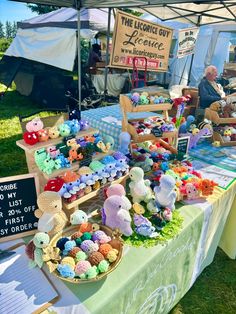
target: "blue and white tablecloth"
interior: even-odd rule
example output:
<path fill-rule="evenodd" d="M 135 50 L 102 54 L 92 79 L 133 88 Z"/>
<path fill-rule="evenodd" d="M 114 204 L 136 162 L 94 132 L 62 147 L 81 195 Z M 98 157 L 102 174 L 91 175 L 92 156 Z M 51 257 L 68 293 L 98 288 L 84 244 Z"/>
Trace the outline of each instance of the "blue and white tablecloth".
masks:
<path fill-rule="evenodd" d="M 199 144 L 198 144 L 196 148 L 189 150 L 189 155 L 195 158 L 200 159 L 205 162 L 209 164 L 218 166 L 226 169 L 231 171 L 235 171 L 236 173 L 236 147 L 215 147 L 210 143 L 205 141 Z"/>
<path fill-rule="evenodd" d="M 82 112 L 82 119 L 87 119 L 90 124 L 90 126 L 99 130 L 101 135 L 102 136 L 109 135 L 113 137 L 115 142 L 115 144 L 114 148 L 117 149 L 119 144 L 119 136 L 122 130 L 121 122 L 123 117 L 122 114 L 119 103 L 116 105 L 108 106 L 95 109 L 93 109 L 87 110 Z M 128 118 L 131 119 L 135 119 L 144 118 L 152 116 L 157 114 L 150 112 L 141 112 L 137 113 L 134 113 L 128 114 Z M 116 118 L 119 123 L 109 123 L 105 121 L 101 120 L 107 117 L 111 117 Z"/>

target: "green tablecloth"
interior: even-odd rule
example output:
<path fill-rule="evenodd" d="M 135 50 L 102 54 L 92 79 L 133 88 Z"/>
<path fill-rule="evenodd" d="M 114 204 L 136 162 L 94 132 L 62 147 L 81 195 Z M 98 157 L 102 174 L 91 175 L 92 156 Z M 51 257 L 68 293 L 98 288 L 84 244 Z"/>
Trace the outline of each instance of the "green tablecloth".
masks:
<path fill-rule="evenodd" d="M 165 246 L 160 245 L 150 248 L 145 248 L 125 247 L 126 253 L 117 269 L 105 279 L 94 283 L 80 285 L 66 284 L 79 298 L 85 307 L 92 313 L 102 314 L 119 313 L 129 314 L 134 313 L 157 313 L 156 310 L 162 308 L 162 312 L 167 313 L 188 290 L 190 286 L 195 265 L 197 250 L 203 222 L 203 212 L 198 207 L 192 206 L 186 206 L 181 209 L 181 212 L 184 216 L 184 228 L 179 236 L 171 241 Z"/>
<path fill-rule="evenodd" d="M 68 303 L 62 292 L 62 298 L 59 304 L 55 304 L 52 308 L 56 313 L 64 314 L 69 313 L 91 313 L 96 314 L 105 313 L 120 314 L 145 314 L 168 313 L 179 301 L 189 289 L 203 269 L 212 262 L 216 249 L 219 244 L 227 217 L 229 213 L 236 212 L 236 208 L 232 207 L 236 190 L 236 182 L 226 191 L 217 187 L 213 196 L 208 199 L 208 201 L 197 205 L 182 206 L 179 210 L 184 218 L 183 229 L 176 238 L 169 241 L 167 245 L 160 245 L 150 248 L 138 248 L 125 246 L 124 255 L 120 264 L 106 279 L 93 283 L 77 285 L 59 282 L 63 286 L 62 291 L 66 290 L 73 293 L 73 300 Z M 236 251 L 236 247 L 231 248 L 223 247 L 228 255 L 232 254 L 232 250 Z M 54 282 L 57 286 L 58 279 L 53 278 Z"/>

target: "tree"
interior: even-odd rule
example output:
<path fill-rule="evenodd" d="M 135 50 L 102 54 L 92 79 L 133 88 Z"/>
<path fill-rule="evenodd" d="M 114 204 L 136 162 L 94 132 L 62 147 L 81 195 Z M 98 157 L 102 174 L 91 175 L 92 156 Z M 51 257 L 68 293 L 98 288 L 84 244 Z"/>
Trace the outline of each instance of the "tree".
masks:
<path fill-rule="evenodd" d="M 48 5 L 50 6 L 45 5 L 35 4 L 27 4 L 27 7 L 33 12 L 35 12 L 39 14 L 39 15 L 51 12 L 52 11 L 59 9 L 59 7 Z"/>
<path fill-rule="evenodd" d="M 12 25 L 12 31 L 11 36 L 13 39 L 16 35 L 17 31 L 17 23 L 14 21 Z"/>
<path fill-rule="evenodd" d="M 0 38 L 4 38 L 5 36 L 3 23 L 0 21 Z"/>
<path fill-rule="evenodd" d="M 12 27 L 11 22 L 7 21 L 6 20 L 5 29 L 5 35 L 7 39 L 12 38 Z"/>
<path fill-rule="evenodd" d="M 124 12 L 131 14 L 135 16 L 139 17 L 143 14 L 139 12 L 131 9 L 123 9 Z"/>

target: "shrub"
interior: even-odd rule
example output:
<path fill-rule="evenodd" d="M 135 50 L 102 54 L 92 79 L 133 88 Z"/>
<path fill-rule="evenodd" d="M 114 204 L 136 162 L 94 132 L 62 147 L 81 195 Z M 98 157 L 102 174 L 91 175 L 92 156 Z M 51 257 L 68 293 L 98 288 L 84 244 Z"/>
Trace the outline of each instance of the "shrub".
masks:
<path fill-rule="evenodd" d="M 0 38 L 0 52 L 5 52 L 10 45 L 12 41 L 12 39 L 2 38 Z"/>

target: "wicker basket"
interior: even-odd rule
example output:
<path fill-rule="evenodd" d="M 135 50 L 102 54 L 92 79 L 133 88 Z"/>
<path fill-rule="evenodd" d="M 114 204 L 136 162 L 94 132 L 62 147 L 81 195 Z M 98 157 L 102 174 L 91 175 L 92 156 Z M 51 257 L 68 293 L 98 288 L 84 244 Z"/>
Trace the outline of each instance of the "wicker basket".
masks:
<path fill-rule="evenodd" d="M 59 275 L 59 274 L 56 269 L 52 274 L 61 279 L 68 282 L 78 284 L 84 283 L 95 282 L 102 279 L 112 272 L 119 264 L 121 260 L 123 249 L 123 243 L 120 237 L 120 233 L 115 230 L 113 230 L 106 226 L 102 225 L 100 225 L 100 230 L 104 231 L 107 235 L 111 237 L 111 239 L 117 241 L 117 249 L 119 252 L 116 261 L 110 264 L 109 269 L 107 272 L 99 274 L 96 277 L 92 279 L 69 278 L 65 278 Z M 58 234 L 54 236 L 50 242 L 49 246 L 55 247 L 58 240 L 62 237 L 69 237 L 78 230 L 78 226 L 71 226 L 64 230 L 62 234 Z"/>

